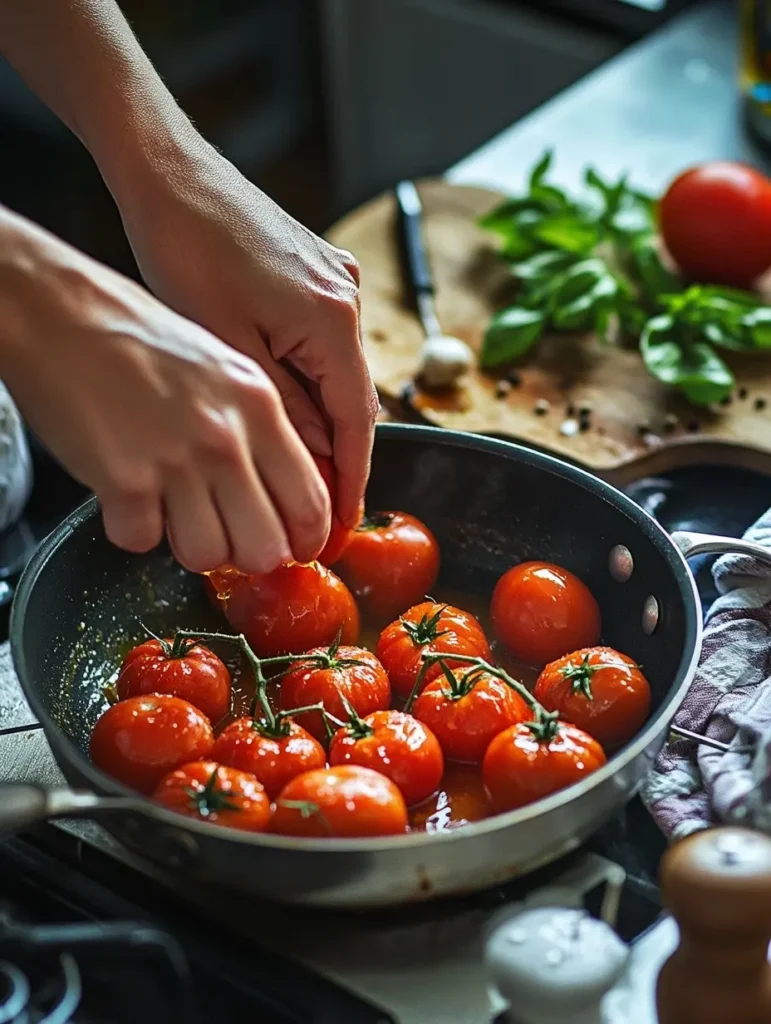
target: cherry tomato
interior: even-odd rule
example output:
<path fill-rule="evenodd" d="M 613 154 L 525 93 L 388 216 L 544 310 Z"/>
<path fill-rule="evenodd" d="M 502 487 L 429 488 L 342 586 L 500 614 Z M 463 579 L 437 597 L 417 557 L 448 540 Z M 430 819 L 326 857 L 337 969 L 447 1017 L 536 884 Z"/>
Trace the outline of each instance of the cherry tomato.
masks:
<path fill-rule="evenodd" d="M 308 772 L 293 779 L 282 791 L 277 800 L 270 831 L 285 835 L 315 837 L 369 837 L 405 833 L 408 821 L 405 802 L 397 786 L 385 776 L 369 768 L 356 765 L 339 765 L 334 767 Z"/>
<path fill-rule="evenodd" d="M 410 826 L 412 831 L 447 831 L 468 823 L 485 819 L 492 814 L 492 808 L 482 782 L 478 765 L 468 765 L 450 761 L 446 766 L 446 771 L 438 792 L 432 798 L 410 811 Z"/>
<path fill-rule="evenodd" d="M 468 762 L 480 762 L 492 738 L 508 726 L 533 717 L 524 699 L 506 683 L 492 675 L 479 669 L 466 667 L 449 670 L 454 680 L 452 687 L 444 674 L 429 682 L 413 705 L 413 715 L 434 731 L 447 759 Z"/>
<path fill-rule="evenodd" d="M 496 635 L 516 657 L 529 664 L 543 665 L 579 648 L 593 646 L 599 641 L 601 625 L 599 606 L 586 585 L 574 575 L 561 567 L 543 562 L 524 562 L 510 569 L 499 580 L 494 591 L 491 604 L 491 618 Z"/>
<path fill-rule="evenodd" d="M 422 600 L 434 585 L 438 577 L 440 561 L 438 544 L 426 526 L 413 516 L 403 512 L 383 512 L 364 517 L 337 566 L 339 574 L 352 590 L 364 613 L 374 622 L 387 623 L 411 606 Z"/>
<path fill-rule="evenodd" d="M 589 733 L 607 750 L 620 746 L 632 738 L 644 723 L 650 710 L 651 698 L 650 686 L 638 667 L 630 658 L 608 647 L 595 647 L 575 652 L 547 665 L 539 676 L 533 696 L 549 711 L 557 711 L 561 717 Z"/>
<path fill-rule="evenodd" d="M 375 711 L 363 719 L 358 718 L 335 733 L 329 748 L 329 765 L 354 764 L 371 768 L 390 778 L 399 788 L 408 806 L 420 803 L 436 791 L 442 778 L 444 767 L 442 750 L 435 736 L 425 725 L 409 714 L 394 710 Z"/>
<path fill-rule="evenodd" d="M 332 571 L 317 562 L 307 564 L 291 563 L 281 566 L 269 574 L 244 575 L 228 567 L 208 575 L 209 585 L 218 592 L 220 603 L 230 624 L 239 632 L 243 633 L 258 656 L 267 657 L 290 653 L 302 653 L 312 648 L 331 643 L 341 631 L 343 643 L 354 643 L 359 633 L 359 616 L 356 604 L 349 590 Z"/>
<path fill-rule="evenodd" d="M 294 777 L 306 771 L 324 767 L 326 763 L 326 754 L 321 744 L 300 725 L 288 718 L 281 719 L 275 730 L 269 729 L 264 721 L 245 716 L 233 722 L 226 727 L 216 740 L 211 755 L 214 760 L 253 775 L 264 787 L 270 798 L 274 799 L 285 785 Z"/>
<path fill-rule="evenodd" d="M 116 686 L 120 699 L 152 693 L 169 694 L 188 701 L 200 710 L 214 723 L 219 721 L 230 711 L 231 693 L 231 677 L 228 669 L 218 656 L 202 645 L 184 641 L 175 649 L 173 640 L 160 640 L 152 638 L 132 649 L 123 660 Z"/>
<path fill-rule="evenodd" d="M 665 244 L 675 261 L 688 276 L 709 282 L 748 287 L 771 266 L 771 180 L 749 166 L 728 161 L 716 161 L 687 170 L 670 185 L 659 206 L 660 227 Z"/>
<path fill-rule="evenodd" d="M 430 601 L 425 601 L 411 608 L 384 629 L 378 641 L 376 652 L 388 675 L 394 692 L 407 699 L 415 685 L 425 654 L 460 654 L 480 657 L 491 661 L 490 648 L 481 626 L 474 616 L 453 606 Z M 429 681 L 441 672 L 439 665 L 434 665 L 425 673 L 424 680 Z M 453 667 L 451 658 L 446 664 Z"/>
<path fill-rule="evenodd" d="M 482 764 L 482 777 L 494 810 L 499 813 L 527 805 L 573 784 L 599 768 L 607 761 L 599 743 L 585 732 L 568 723 L 555 721 L 542 737 L 537 736 L 528 724 L 518 723 L 498 734 L 489 745 Z"/>
<path fill-rule="evenodd" d="M 280 706 L 284 711 L 321 702 L 327 712 L 341 720 L 347 720 L 348 714 L 343 698 L 345 697 L 358 715 L 363 717 L 374 711 L 388 708 L 391 693 L 388 678 L 381 664 L 371 652 L 355 646 L 326 647 L 308 651 L 308 658 L 319 657 L 319 662 L 301 661 L 282 678 L 280 693 Z M 297 721 L 315 737 L 325 740 L 327 733 L 320 711 L 309 711 L 295 716 Z"/>
<path fill-rule="evenodd" d="M 332 510 L 331 528 L 327 543 L 317 559 L 322 565 L 331 566 L 340 558 L 352 538 L 354 531 L 339 520 L 335 512 L 336 489 L 334 464 L 331 459 L 313 454 L 313 458 L 329 491 L 332 504 Z"/>
<path fill-rule="evenodd" d="M 263 787 L 255 777 L 245 772 L 217 764 L 216 761 L 197 761 L 183 765 L 163 778 L 153 794 L 153 799 L 165 807 L 184 815 L 214 824 L 250 832 L 266 831 L 270 818 L 270 801 Z"/>
<path fill-rule="evenodd" d="M 90 746 L 91 759 L 96 766 L 119 781 L 143 793 L 150 794 L 164 776 L 184 763 L 208 758 L 213 745 L 213 732 L 208 718 L 197 708 L 187 701 L 175 696 L 153 694 L 127 698 L 108 708 L 97 721 L 92 732 Z"/>

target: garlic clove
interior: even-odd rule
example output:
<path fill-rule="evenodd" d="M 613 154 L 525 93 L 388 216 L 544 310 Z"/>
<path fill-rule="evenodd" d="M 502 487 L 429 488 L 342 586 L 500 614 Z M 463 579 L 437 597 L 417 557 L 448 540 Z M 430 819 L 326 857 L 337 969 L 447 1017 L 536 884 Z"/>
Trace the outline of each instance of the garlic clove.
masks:
<path fill-rule="evenodd" d="M 420 355 L 420 364 L 418 375 L 428 388 L 446 387 L 455 384 L 460 377 L 471 370 L 475 362 L 473 352 L 465 342 L 452 336 L 434 336 L 427 339 L 422 345 Z"/>

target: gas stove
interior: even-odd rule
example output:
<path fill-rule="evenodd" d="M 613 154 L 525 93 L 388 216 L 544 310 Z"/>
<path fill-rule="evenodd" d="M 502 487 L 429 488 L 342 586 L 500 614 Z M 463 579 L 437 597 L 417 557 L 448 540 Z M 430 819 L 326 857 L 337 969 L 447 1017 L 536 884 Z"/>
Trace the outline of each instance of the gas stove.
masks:
<path fill-rule="evenodd" d="M 138 864 L 98 826 L 82 822 L 51 825 L 0 843 L 0 1024 L 119 1024 L 241 1020 L 246 1014 L 263 1024 L 477 1024 L 503 1019 L 503 1005 L 488 988 L 483 961 L 484 939 L 493 922 L 525 902 L 585 906 L 590 913 L 613 918 L 620 936 L 632 944 L 637 990 L 623 994 L 613 1024 L 653 1024 L 653 979 L 677 938 L 671 921 L 662 918 L 656 879 L 664 841 L 639 802 L 635 800 L 580 851 L 533 875 L 476 895 L 398 910 L 355 914 L 287 908 L 186 889 Z M 636 482 L 627 490 L 667 528 L 739 535 L 771 502 L 771 478 L 743 470 L 702 466 Z M 0 646 L 0 777 L 54 784 L 62 780 L 44 737 L 20 693 L 6 644 Z M 36 488 L 24 522 L 0 542 L 0 609 L 29 553 L 43 534 L 83 498 L 83 492 L 40 451 L 36 451 Z M 710 558 L 693 563 L 705 607 L 713 599 Z"/>

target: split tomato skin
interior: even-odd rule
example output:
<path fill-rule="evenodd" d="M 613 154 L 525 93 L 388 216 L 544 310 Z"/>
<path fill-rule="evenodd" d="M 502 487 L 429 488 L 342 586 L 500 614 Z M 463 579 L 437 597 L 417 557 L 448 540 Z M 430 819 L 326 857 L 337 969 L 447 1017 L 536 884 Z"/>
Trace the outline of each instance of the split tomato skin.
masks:
<path fill-rule="evenodd" d="M 672 257 L 686 275 L 701 281 L 750 288 L 758 277 L 771 267 L 771 180 L 757 170 L 743 164 L 727 161 L 714 161 L 687 170 L 672 182 L 659 205 L 659 223 L 664 242 Z"/>
<path fill-rule="evenodd" d="M 91 759 L 98 768 L 124 784 L 145 794 L 150 794 L 163 777 L 183 764 L 208 758 L 214 742 L 213 732 L 208 718 L 197 708 L 187 701 L 175 696 L 152 694 L 127 698 L 108 708 L 97 721 L 92 732 L 90 746 Z"/>
<path fill-rule="evenodd" d="M 532 714 L 525 700 L 507 684 L 489 673 L 473 670 L 476 680 L 466 693 L 456 697 L 452 695 L 447 678 L 442 675 L 428 683 L 414 703 L 412 711 L 415 717 L 428 726 L 436 736 L 447 759 L 464 762 L 480 762 L 492 738 L 511 725 L 530 719 Z M 465 689 L 464 680 L 469 678 L 470 670 L 457 668 L 450 671 L 460 691 Z"/>
<path fill-rule="evenodd" d="M 575 652 L 547 665 L 541 673 L 535 685 L 534 696 L 547 710 L 559 712 L 560 717 L 590 734 L 607 750 L 615 749 L 627 742 L 638 732 L 648 717 L 651 703 L 651 690 L 646 678 L 632 659 L 609 647 L 594 647 Z"/>
<path fill-rule="evenodd" d="M 452 654 L 475 656 L 490 661 L 492 657 L 488 641 L 478 620 L 471 614 L 453 606 L 431 601 L 425 601 L 410 608 L 398 619 L 386 626 L 379 637 L 376 653 L 387 672 L 394 692 L 405 700 L 411 694 L 422 666 L 423 656 L 430 654 L 446 654 L 448 667 L 453 667 Z M 439 665 L 432 665 L 425 674 L 424 679 L 427 683 L 441 672 Z"/>
<path fill-rule="evenodd" d="M 251 832 L 264 832 L 269 824 L 271 812 L 270 801 L 263 787 L 257 779 L 247 773 L 208 760 L 185 764 L 163 778 L 153 793 L 154 801 L 166 808 L 188 817 L 225 827 Z"/>
<path fill-rule="evenodd" d="M 332 643 L 340 632 L 343 643 L 350 644 L 356 641 L 359 631 L 359 614 L 354 598 L 346 586 L 331 570 L 317 562 L 306 564 L 288 563 L 267 574 L 245 575 L 229 569 L 209 573 L 209 586 L 219 593 L 218 601 L 232 627 L 239 633 L 243 633 L 258 656 L 269 657 L 291 653 L 302 653 L 312 648 Z"/>
<path fill-rule="evenodd" d="M 355 723 L 338 730 L 332 738 L 329 749 L 329 765 L 353 764 L 373 769 L 390 778 L 400 790 L 408 806 L 419 804 L 437 791 L 444 772 L 444 758 L 439 742 L 427 726 L 409 714 L 394 710 L 385 710 L 372 713 L 362 720 L 366 729 L 358 728 Z"/>
<path fill-rule="evenodd" d="M 173 656 L 173 640 L 163 642 L 152 637 L 132 649 L 123 660 L 116 685 L 119 699 L 154 693 L 176 696 L 188 701 L 204 713 L 211 722 L 217 723 L 229 712 L 231 701 L 231 677 L 228 668 L 214 652 L 199 644 L 186 644 L 179 656 Z"/>
<path fill-rule="evenodd" d="M 482 778 L 493 808 L 497 814 L 528 805 L 580 781 L 606 763 L 604 751 L 596 740 L 583 731 L 568 723 L 557 722 L 555 736 L 548 740 L 540 740 L 526 724 L 519 723 L 504 730 L 491 741 L 482 762 Z"/>
<path fill-rule="evenodd" d="M 397 786 L 387 777 L 367 767 L 346 764 L 306 773 L 295 778 L 283 789 L 276 802 L 270 830 L 283 835 L 319 838 L 360 838 L 401 834 L 407 832 L 408 820 L 406 804 Z"/>
<path fill-rule="evenodd" d="M 321 702 L 328 713 L 343 721 L 349 719 L 343 698 L 347 700 L 361 718 L 375 711 L 388 709 L 391 696 L 391 689 L 387 674 L 375 655 L 363 648 L 343 645 L 338 648 L 319 647 L 308 652 L 308 658 L 318 655 L 329 659 L 329 666 L 302 660 L 286 674 L 281 682 L 279 700 L 281 709 L 287 711 Z M 320 740 L 325 740 L 327 733 L 321 712 L 313 710 L 293 716 L 310 734 Z"/>
<path fill-rule="evenodd" d="M 527 664 L 541 666 L 577 649 L 595 646 L 600 639 L 601 619 L 599 607 L 589 588 L 576 576 L 561 567 L 547 562 L 531 561 L 514 566 L 501 577 L 495 587 L 491 603 L 491 618 L 496 636 L 516 657 Z"/>
<path fill-rule="evenodd" d="M 212 759 L 222 764 L 253 775 L 264 787 L 269 797 L 273 800 L 291 779 L 306 771 L 322 768 L 326 765 L 326 753 L 320 743 L 300 725 L 290 719 L 283 719 L 285 734 L 273 736 L 265 730 L 265 725 L 250 717 L 243 717 L 229 724 L 216 739 L 211 755 Z"/>
<path fill-rule="evenodd" d="M 431 531 L 416 517 L 404 512 L 381 512 L 366 516 L 357 528 L 336 568 L 357 599 L 365 616 L 376 624 L 388 623 L 406 609 L 425 598 L 437 581 L 440 565 L 439 547 Z"/>

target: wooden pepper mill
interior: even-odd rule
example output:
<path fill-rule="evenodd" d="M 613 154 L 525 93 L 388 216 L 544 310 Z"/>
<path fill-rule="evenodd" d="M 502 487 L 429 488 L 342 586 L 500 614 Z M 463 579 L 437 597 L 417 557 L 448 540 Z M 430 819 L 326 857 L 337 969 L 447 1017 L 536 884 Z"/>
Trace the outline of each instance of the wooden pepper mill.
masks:
<path fill-rule="evenodd" d="M 664 901 L 679 925 L 681 943 L 660 971 L 657 986 L 658 1024 L 771 1024 L 771 966 L 767 957 L 771 935 L 771 838 L 743 829 L 721 828 L 698 833 L 669 849 L 662 864 L 661 881 Z"/>

